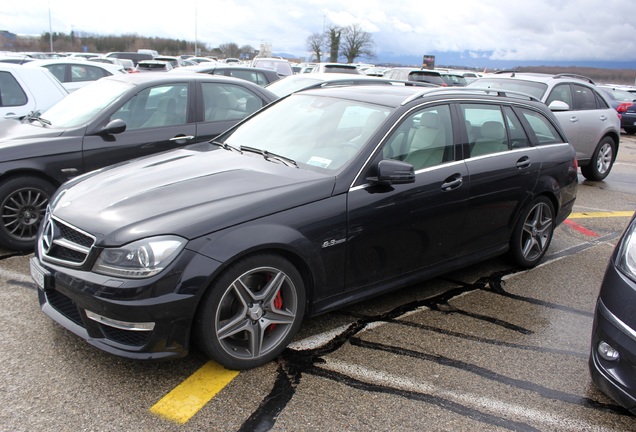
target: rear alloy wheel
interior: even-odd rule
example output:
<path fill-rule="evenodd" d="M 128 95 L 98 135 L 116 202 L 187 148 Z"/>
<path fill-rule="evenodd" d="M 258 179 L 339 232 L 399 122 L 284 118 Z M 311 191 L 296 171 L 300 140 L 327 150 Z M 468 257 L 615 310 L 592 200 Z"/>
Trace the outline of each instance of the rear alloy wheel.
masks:
<path fill-rule="evenodd" d="M 532 202 L 524 212 L 518 222 L 513 232 L 511 243 L 510 255 L 513 261 L 518 265 L 525 268 L 529 268 L 535 266 L 545 254 L 551 242 L 554 229 L 554 212 L 552 204 L 548 198 L 544 197 L 539 197 Z"/>
<path fill-rule="evenodd" d="M 55 187 L 47 181 L 36 177 L 27 176 L 12 178 L 0 185 L 0 246 L 11 250 L 24 251 L 33 250 L 38 229 L 44 217 L 50 196 L 56 191 Z"/>
<path fill-rule="evenodd" d="M 593 181 L 601 181 L 608 175 L 612 167 L 616 155 L 615 152 L 615 142 L 609 137 L 604 137 L 599 143 L 593 154 L 589 164 L 581 167 L 581 172 L 586 179 Z"/>
<path fill-rule="evenodd" d="M 197 314 L 195 330 L 200 347 L 209 357 L 227 368 L 238 370 L 260 366 L 277 357 L 290 342 L 300 326 L 304 314 L 305 300 L 304 284 L 298 271 L 289 261 L 277 255 L 269 254 L 259 254 L 244 259 L 230 266 L 209 289 Z"/>

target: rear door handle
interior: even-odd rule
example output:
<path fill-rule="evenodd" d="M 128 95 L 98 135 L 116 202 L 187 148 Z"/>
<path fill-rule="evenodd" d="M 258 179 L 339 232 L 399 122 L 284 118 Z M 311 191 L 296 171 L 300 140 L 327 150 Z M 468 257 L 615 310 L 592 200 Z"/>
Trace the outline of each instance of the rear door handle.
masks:
<path fill-rule="evenodd" d="M 190 135 L 179 135 L 181 136 L 176 136 L 174 137 L 169 139 L 169 141 L 177 141 L 190 140 L 194 139 L 194 136 Z"/>
<path fill-rule="evenodd" d="M 524 156 L 518 160 L 516 164 L 516 167 L 519 169 L 525 169 L 531 166 L 531 162 L 529 157 L 528 156 Z"/>
<path fill-rule="evenodd" d="M 452 176 L 451 176 L 445 180 L 443 184 L 441 186 L 442 191 L 448 191 L 459 188 L 463 183 L 463 179 L 461 175 L 462 174 L 456 174 Z"/>

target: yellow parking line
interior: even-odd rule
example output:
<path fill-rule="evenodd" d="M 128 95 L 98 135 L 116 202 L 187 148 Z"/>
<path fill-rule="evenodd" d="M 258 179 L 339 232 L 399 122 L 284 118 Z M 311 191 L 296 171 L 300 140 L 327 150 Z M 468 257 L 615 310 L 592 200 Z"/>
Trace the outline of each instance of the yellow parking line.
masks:
<path fill-rule="evenodd" d="M 631 217 L 634 212 L 632 211 L 612 211 L 608 212 L 584 212 L 572 213 L 567 217 L 570 219 L 593 218 L 618 217 Z"/>
<path fill-rule="evenodd" d="M 239 374 L 239 372 L 226 369 L 215 363 L 210 361 L 203 366 L 171 391 L 154 405 L 150 410 L 150 412 L 166 419 L 182 424 L 186 423 L 191 418 L 208 402 L 230 382 Z"/>

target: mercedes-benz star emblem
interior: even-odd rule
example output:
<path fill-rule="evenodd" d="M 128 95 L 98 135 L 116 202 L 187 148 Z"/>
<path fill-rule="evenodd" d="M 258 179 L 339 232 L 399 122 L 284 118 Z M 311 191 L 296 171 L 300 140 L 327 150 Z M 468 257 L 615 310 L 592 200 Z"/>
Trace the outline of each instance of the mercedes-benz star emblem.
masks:
<path fill-rule="evenodd" d="M 42 244 L 44 252 L 48 254 L 53 244 L 55 237 L 55 226 L 53 221 L 49 218 L 45 226 L 43 233 L 42 240 Z"/>

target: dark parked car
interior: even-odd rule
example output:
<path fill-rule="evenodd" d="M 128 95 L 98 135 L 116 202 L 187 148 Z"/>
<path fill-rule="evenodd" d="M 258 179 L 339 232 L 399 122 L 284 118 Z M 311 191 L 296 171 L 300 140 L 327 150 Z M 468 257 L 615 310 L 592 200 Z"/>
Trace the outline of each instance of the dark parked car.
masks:
<path fill-rule="evenodd" d="M 213 138 L 262 106 L 274 100 L 276 96 L 259 86 L 243 80 L 200 74 L 124 74 L 101 79 L 73 92 L 38 117 L 32 117 L 28 120 L 7 122 L 0 133 L 0 247 L 17 250 L 32 250 L 37 229 L 44 215 L 48 199 L 60 184 L 80 174 L 118 162 Z"/>
<path fill-rule="evenodd" d="M 633 310 L 636 306 L 636 213 L 622 236 L 611 257 L 600 289 L 594 316 L 589 363 L 592 378 L 597 387 L 614 400 L 629 410 L 632 414 L 636 414 L 636 314 Z"/>
<path fill-rule="evenodd" d="M 430 87 L 435 85 L 414 81 L 402 81 L 398 80 L 359 74 L 327 73 L 309 73 L 305 74 L 299 74 L 285 77 L 268 85 L 266 88 L 278 96 L 282 97 L 297 91 L 313 88 L 318 88 L 339 86 L 370 85 L 376 84 L 381 85 L 393 85 Z"/>
<path fill-rule="evenodd" d="M 596 86 L 600 91 L 604 93 L 612 106 L 618 113 L 620 117 L 621 128 L 628 134 L 636 134 L 636 94 L 611 86 Z"/>
<path fill-rule="evenodd" d="M 186 355 L 191 340 L 216 362 L 232 369 L 256 367 L 276 357 L 293 338 L 304 316 L 314 315 L 504 253 L 521 268 L 537 265 L 548 249 L 555 227 L 569 215 L 575 199 L 577 180 L 575 153 L 548 108 L 534 99 L 476 92 L 386 85 L 326 88 L 303 91 L 278 100 L 209 143 L 201 143 L 94 172 L 65 184 L 51 200 L 50 209 L 38 237 L 31 268 L 43 311 L 63 326 L 99 348 L 121 356 L 140 359 L 168 359 Z"/>
<path fill-rule="evenodd" d="M 448 85 L 441 76 L 440 72 L 427 69 L 420 69 L 404 67 L 398 67 L 390 69 L 384 71 L 383 77 L 392 79 L 424 82 L 442 86 L 448 86 Z"/>
<path fill-rule="evenodd" d="M 275 71 L 270 69 L 259 68 L 246 66 L 234 66 L 222 63 L 210 62 L 205 62 L 197 65 L 185 66 L 177 69 L 173 69 L 172 73 L 191 72 L 203 73 L 233 77 L 247 80 L 264 87 L 265 86 L 280 79 L 280 75 Z"/>

